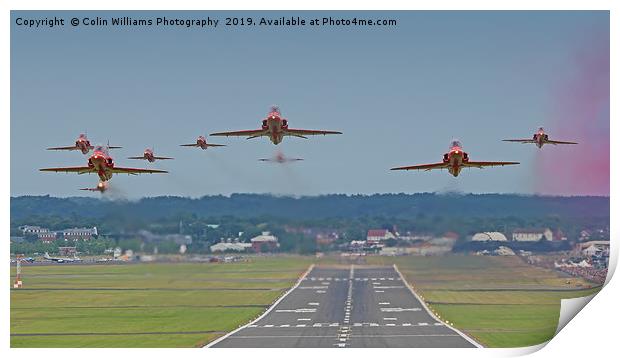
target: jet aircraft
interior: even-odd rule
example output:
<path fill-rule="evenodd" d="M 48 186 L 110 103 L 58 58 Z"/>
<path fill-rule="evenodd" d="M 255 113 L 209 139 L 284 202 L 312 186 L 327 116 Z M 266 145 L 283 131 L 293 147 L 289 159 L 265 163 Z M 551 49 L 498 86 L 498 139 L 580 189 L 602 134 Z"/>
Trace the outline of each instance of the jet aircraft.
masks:
<path fill-rule="evenodd" d="M 455 177 L 457 177 L 463 168 L 483 168 L 489 166 L 500 166 L 521 164 L 517 162 L 481 161 L 471 161 L 467 153 L 462 150 L 462 146 L 460 142 L 456 140 L 453 140 L 450 147 L 450 150 L 444 154 L 442 162 L 438 163 L 418 165 L 399 167 L 392 168 L 389 170 L 423 170 L 427 171 L 435 169 L 446 169 Z"/>
<path fill-rule="evenodd" d="M 272 106 L 266 118 L 262 120 L 261 129 L 211 133 L 210 136 L 236 136 L 247 137 L 247 139 L 262 137 L 269 137 L 272 143 L 276 145 L 282 142 L 283 138 L 286 136 L 292 136 L 307 139 L 306 136 L 313 135 L 342 134 L 341 132 L 335 131 L 316 130 L 296 129 L 289 128 L 289 124 L 287 119 L 283 118 L 279 109 L 277 106 Z"/>
<path fill-rule="evenodd" d="M 549 140 L 549 137 L 541 126 L 536 133 L 535 132 L 532 139 L 504 139 L 503 141 L 509 142 L 528 143 L 535 143 L 538 148 L 542 148 L 544 144 L 551 144 L 555 145 L 562 144 L 579 144 L 575 142 Z"/>
<path fill-rule="evenodd" d="M 60 263 L 74 262 L 78 262 L 82 261 L 81 259 L 76 257 L 72 258 L 52 257 L 51 258 L 47 251 L 46 253 L 45 251 L 44 259 L 55 262 Z"/>
<path fill-rule="evenodd" d="M 227 145 L 215 144 L 207 143 L 206 139 L 204 136 L 200 135 L 197 139 L 195 144 L 183 144 L 179 146 L 190 147 L 197 147 L 202 149 L 205 150 L 209 147 L 222 147 Z"/>
<path fill-rule="evenodd" d="M 259 159 L 259 161 L 276 163 L 280 163 L 281 164 L 290 162 L 301 161 L 305 159 L 300 158 L 291 158 L 284 156 L 284 154 L 280 152 L 278 152 L 274 157 L 270 158 L 265 158 Z"/>
<path fill-rule="evenodd" d="M 156 160 L 169 160 L 174 158 L 168 157 L 163 157 L 155 156 L 153 150 L 149 148 L 148 148 L 144 150 L 143 156 L 130 157 L 127 159 L 131 159 L 146 160 L 150 162 L 154 162 Z"/>
<path fill-rule="evenodd" d="M 80 150 L 83 154 L 87 154 L 91 149 L 94 149 L 87 137 L 86 134 L 80 134 L 76 140 L 75 145 L 71 146 L 61 147 L 55 147 L 47 148 L 47 150 L 69 150 L 67 151 Z M 118 149 L 123 148 L 118 146 L 108 146 L 108 149 Z"/>
<path fill-rule="evenodd" d="M 88 191 L 98 191 L 102 193 L 104 193 L 108 188 L 107 182 L 99 182 L 97 186 L 93 188 L 83 188 L 79 190 Z"/>
<path fill-rule="evenodd" d="M 108 147 L 100 146 L 96 146 L 93 153 L 88 160 L 87 166 L 69 167 L 45 168 L 39 171 L 43 171 L 73 173 L 81 174 L 94 173 L 98 175 L 101 182 L 105 182 L 111 179 L 114 173 L 120 173 L 134 175 L 148 173 L 167 173 L 167 171 L 151 169 L 132 168 L 116 167 L 113 159 L 109 154 Z"/>

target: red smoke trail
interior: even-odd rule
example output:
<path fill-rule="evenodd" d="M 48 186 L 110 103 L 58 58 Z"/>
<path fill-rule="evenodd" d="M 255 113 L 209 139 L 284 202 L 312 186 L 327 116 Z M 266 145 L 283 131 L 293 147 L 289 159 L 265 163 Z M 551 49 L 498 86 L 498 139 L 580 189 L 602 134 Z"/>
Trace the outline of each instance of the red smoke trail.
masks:
<path fill-rule="evenodd" d="M 609 36 L 603 36 L 582 48 L 575 58 L 575 74 L 561 85 L 555 97 L 550 117 L 545 127 L 550 139 L 577 141 L 578 145 L 570 145 L 557 146 L 547 145 L 537 153 L 536 170 L 536 191 L 543 194 L 564 195 L 609 195 L 610 189 L 610 87 Z"/>

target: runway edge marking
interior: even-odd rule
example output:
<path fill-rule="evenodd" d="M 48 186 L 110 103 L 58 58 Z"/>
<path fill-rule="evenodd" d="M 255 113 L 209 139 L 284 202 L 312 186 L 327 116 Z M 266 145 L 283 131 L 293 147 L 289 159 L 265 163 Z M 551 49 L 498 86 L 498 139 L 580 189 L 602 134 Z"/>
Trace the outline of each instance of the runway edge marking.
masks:
<path fill-rule="evenodd" d="M 455 332 L 472 344 L 477 348 L 482 348 L 484 347 L 472 338 L 459 330 L 442 321 L 430 310 L 426 304 L 415 291 L 398 268 L 396 264 L 393 264 L 393 267 L 400 277 L 402 281 L 410 291 L 422 305 L 428 314 L 434 319 L 438 322 L 442 323 L 447 327 Z"/>
<path fill-rule="evenodd" d="M 268 314 L 289 294 L 298 287 L 308 274 L 312 271 L 316 264 L 311 264 L 309 268 L 305 272 L 290 289 L 276 300 L 265 312 L 255 319 L 240 327 L 207 344 L 202 348 L 210 348 L 214 345 L 234 334 L 243 329 L 257 322 Z"/>

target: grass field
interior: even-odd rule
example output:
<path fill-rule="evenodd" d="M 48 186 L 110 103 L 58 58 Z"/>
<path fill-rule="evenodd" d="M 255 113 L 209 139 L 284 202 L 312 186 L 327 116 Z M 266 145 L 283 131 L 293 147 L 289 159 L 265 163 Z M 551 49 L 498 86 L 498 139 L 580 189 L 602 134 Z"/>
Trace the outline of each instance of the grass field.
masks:
<path fill-rule="evenodd" d="M 275 258 L 252 257 L 249 262 L 220 264 L 206 263 L 92 265 L 70 265 L 22 266 L 24 288 L 11 291 L 11 347 L 189 347 L 200 346 L 247 322 L 260 314 L 298 278 L 312 262 L 311 258 L 291 256 Z"/>
<path fill-rule="evenodd" d="M 556 331 L 560 310 L 560 299 L 586 296 L 600 290 L 587 281 L 562 275 L 554 271 L 531 266 L 516 257 L 458 256 L 430 257 L 413 257 L 368 257 L 366 261 L 372 264 L 396 264 L 407 279 L 432 309 L 438 313 L 441 318 L 450 322 L 485 346 L 492 347 L 518 347 L 539 344 L 551 339 Z"/>

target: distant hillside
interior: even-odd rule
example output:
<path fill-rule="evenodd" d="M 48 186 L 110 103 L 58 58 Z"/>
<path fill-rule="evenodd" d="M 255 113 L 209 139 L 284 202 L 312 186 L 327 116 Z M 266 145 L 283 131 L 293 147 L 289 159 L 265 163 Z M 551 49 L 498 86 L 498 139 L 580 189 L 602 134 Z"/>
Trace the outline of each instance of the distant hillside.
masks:
<path fill-rule="evenodd" d="M 163 196 L 143 199 L 136 201 L 114 201 L 102 199 L 81 197 L 61 198 L 46 196 L 30 196 L 12 197 L 10 202 L 11 222 L 34 216 L 53 216 L 83 218 L 98 218 L 123 215 L 125 219 L 134 219 L 148 220 L 187 215 L 194 215 L 198 217 L 219 217 L 228 215 L 246 218 L 264 216 L 294 219 L 349 218 L 381 216 L 399 218 L 410 218 L 419 216 L 468 217 L 483 217 L 492 218 L 513 216 L 524 218 L 556 216 L 565 218 L 576 217 L 609 217 L 609 197 L 559 197 L 492 194 L 468 195 L 421 193 L 417 194 L 378 194 L 369 196 L 361 195 L 330 195 L 294 198 L 259 194 L 234 194 L 230 197 L 220 196 L 207 196 L 197 199 Z"/>

